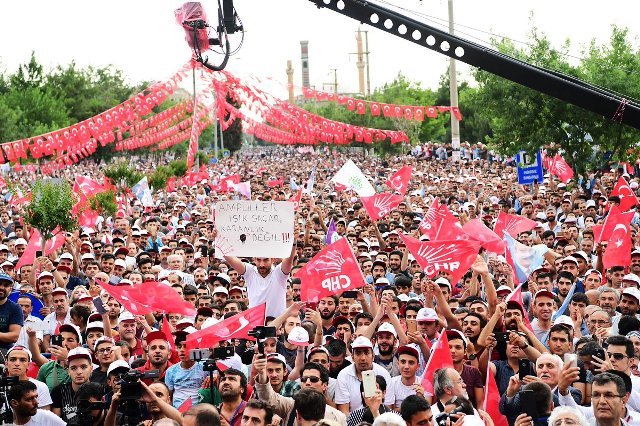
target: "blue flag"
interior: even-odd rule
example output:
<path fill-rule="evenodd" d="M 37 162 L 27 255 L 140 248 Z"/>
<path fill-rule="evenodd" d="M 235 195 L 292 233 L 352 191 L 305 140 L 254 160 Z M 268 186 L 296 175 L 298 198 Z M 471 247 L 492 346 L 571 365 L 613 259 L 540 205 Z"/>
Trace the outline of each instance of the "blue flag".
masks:
<path fill-rule="evenodd" d="M 574 283 L 570 289 L 562 305 L 558 310 L 558 311 L 554 313 L 552 317 L 552 321 L 555 321 L 558 317 L 562 315 L 566 315 L 565 312 L 567 309 L 571 301 L 573 295 L 576 289 L 577 282 L 574 282 Z"/>

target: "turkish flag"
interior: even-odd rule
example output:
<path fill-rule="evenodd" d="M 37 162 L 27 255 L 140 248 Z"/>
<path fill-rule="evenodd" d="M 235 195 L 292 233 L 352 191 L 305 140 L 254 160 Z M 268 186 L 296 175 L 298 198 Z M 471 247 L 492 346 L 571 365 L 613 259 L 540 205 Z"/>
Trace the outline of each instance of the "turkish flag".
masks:
<path fill-rule="evenodd" d="M 99 214 L 95 211 L 90 208 L 86 208 L 82 213 L 79 218 L 78 224 L 83 227 L 93 227 L 96 225 Z"/>
<path fill-rule="evenodd" d="M 384 117 L 393 117 L 394 115 L 393 106 L 388 104 L 383 104 L 382 109 Z"/>
<path fill-rule="evenodd" d="M 487 363 L 485 394 L 485 398 L 483 404 L 483 410 L 487 412 L 493 421 L 494 426 L 508 426 L 508 420 L 499 410 L 499 404 L 501 396 L 496 383 L 494 376 L 491 371 L 490 368 L 491 363 Z M 492 355 L 490 351 L 489 356 Z"/>
<path fill-rule="evenodd" d="M 280 179 L 272 179 L 267 181 L 267 184 L 269 188 L 281 187 L 282 186 L 284 182 L 284 178 L 282 177 L 278 178 Z"/>
<path fill-rule="evenodd" d="M 610 196 L 618 196 L 620 199 L 620 211 L 628 211 L 632 207 L 636 205 L 640 204 L 635 194 L 631 188 L 630 188 L 628 183 L 623 177 L 619 177 L 619 178 L 613 190 L 610 194 Z"/>
<path fill-rule="evenodd" d="M 168 193 L 172 193 L 175 192 L 175 187 L 176 177 L 172 177 L 168 179 L 167 178 L 166 189 Z"/>
<path fill-rule="evenodd" d="M 443 271 L 451 274 L 451 281 L 452 285 L 458 282 L 463 275 L 467 272 L 476 259 L 481 243 L 477 241 L 465 240 L 425 241 L 420 241 L 416 239 L 400 233 L 400 236 L 409 251 L 414 257 L 427 276 L 433 278 L 438 272 Z"/>
<path fill-rule="evenodd" d="M 372 102 L 370 105 L 370 109 L 372 117 L 373 116 L 379 116 L 381 111 L 380 104 L 376 102 Z"/>
<path fill-rule="evenodd" d="M 631 262 L 631 253 L 632 245 L 630 233 L 630 228 L 629 224 L 623 223 L 617 223 L 613 229 L 602 259 L 605 270 L 614 266 L 629 266 Z"/>
<path fill-rule="evenodd" d="M 398 192 L 399 192 L 403 197 L 406 193 L 413 169 L 411 166 L 404 166 L 398 170 L 398 171 L 388 178 L 386 182 L 385 182 L 388 187 Z"/>
<path fill-rule="evenodd" d="M 451 212 L 446 205 L 441 205 L 436 197 L 428 210 L 419 226 L 422 233 L 428 237 L 430 241 L 441 240 L 461 240 L 468 239 L 466 235 L 461 228 L 458 220 Z"/>
<path fill-rule="evenodd" d="M 32 229 L 27 246 L 15 267 L 16 271 L 24 265 L 32 265 L 36 258 L 36 251 L 42 251 L 44 256 L 46 256 L 54 252 L 64 245 L 65 241 L 65 234 L 57 228 L 52 233 L 53 237 L 46 240 L 44 249 L 42 248 L 41 235 L 37 229 Z"/>
<path fill-rule="evenodd" d="M 393 110 L 392 117 L 401 118 L 404 116 L 403 107 L 398 105 L 393 105 Z"/>
<path fill-rule="evenodd" d="M 211 348 L 221 342 L 236 338 L 241 339 L 256 340 L 248 334 L 257 326 L 261 326 L 265 324 L 266 303 L 262 304 L 246 310 L 211 326 L 188 335 L 186 341 L 188 351 L 197 348 Z"/>
<path fill-rule="evenodd" d="M 302 189 L 299 189 L 296 194 L 289 198 L 288 202 L 293 202 L 294 204 L 294 211 L 298 211 L 301 201 L 302 193 Z"/>
<path fill-rule="evenodd" d="M 349 111 L 353 111 L 356 109 L 355 100 L 351 98 L 348 98 L 346 102 L 347 106 L 347 108 Z"/>
<path fill-rule="evenodd" d="M 426 109 L 426 116 L 429 118 L 437 118 L 438 114 L 438 111 L 436 107 L 432 106 L 427 106 Z"/>
<path fill-rule="evenodd" d="M 235 185 L 240 183 L 241 176 L 238 174 L 234 174 L 226 177 L 222 179 L 220 183 L 224 191 L 231 192 L 229 191 L 234 191 Z"/>
<path fill-rule="evenodd" d="M 405 106 L 404 109 L 404 119 L 409 120 L 413 120 L 414 118 L 414 111 L 413 107 L 409 106 Z"/>
<path fill-rule="evenodd" d="M 365 285 L 364 277 L 358 263 L 346 238 L 341 238 L 326 247 L 313 257 L 303 268 L 296 272 L 294 277 L 301 279 L 300 300 L 307 302 L 317 302 L 324 297 L 341 293 L 346 290 L 354 290 Z"/>
<path fill-rule="evenodd" d="M 451 107 L 451 111 L 459 122 L 460 121 L 462 120 L 462 116 L 459 107 Z"/>
<path fill-rule="evenodd" d="M 79 175 L 75 179 L 73 187 L 73 192 L 77 194 L 81 199 L 85 199 L 93 196 L 100 192 L 104 191 L 105 188 L 99 183 L 89 178 Z"/>
<path fill-rule="evenodd" d="M 484 248 L 488 251 L 500 254 L 504 253 L 506 246 L 503 240 L 494 232 L 490 229 L 479 219 L 473 219 L 462 226 L 462 230 L 468 235 L 470 239 L 480 242 L 483 248 Z"/>
<path fill-rule="evenodd" d="M 364 197 L 360 197 L 360 199 L 371 219 L 371 220 L 375 221 L 387 215 L 399 205 L 404 199 L 401 195 L 385 193 L 380 193 L 372 196 Z"/>
<path fill-rule="evenodd" d="M 424 121 L 425 111 L 423 107 L 415 107 L 414 110 L 414 117 L 413 115 L 414 120 L 419 121 Z"/>
<path fill-rule="evenodd" d="M 361 100 L 357 100 L 355 104 L 356 106 L 356 110 L 357 114 L 364 115 L 366 112 L 366 104 L 365 102 Z"/>
<path fill-rule="evenodd" d="M 103 289 L 117 300 L 129 311 L 135 315 L 143 315 L 157 311 L 168 313 L 177 313 L 189 316 L 195 316 L 196 310 L 192 304 L 183 300 L 175 290 L 169 286 L 158 282 L 148 281 L 139 285 L 131 286 L 117 286 L 106 284 L 96 280 Z"/>
<path fill-rule="evenodd" d="M 178 411 L 183 414 L 189 410 L 193 405 L 192 397 L 190 396 L 178 407 Z"/>
<path fill-rule="evenodd" d="M 596 243 L 607 240 L 611 237 L 614 229 L 618 224 L 629 225 L 632 221 L 635 214 L 633 211 L 629 212 L 621 213 L 619 207 L 613 206 L 606 217 L 603 225 L 594 225 L 592 229 L 594 233 L 594 239 Z"/>
<path fill-rule="evenodd" d="M 523 216 L 507 214 L 501 211 L 500 210 L 494 229 L 494 233 L 498 235 L 503 235 L 503 231 L 505 231 L 515 239 L 520 233 L 529 231 L 535 228 L 539 223 Z"/>
<path fill-rule="evenodd" d="M 433 378 L 436 371 L 442 368 L 454 368 L 446 332 L 442 332 L 434 345 L 432 346 L 431 351 L 421 382 L 421 386 L 423 387 L 425 396 L 434 396 Z"/>

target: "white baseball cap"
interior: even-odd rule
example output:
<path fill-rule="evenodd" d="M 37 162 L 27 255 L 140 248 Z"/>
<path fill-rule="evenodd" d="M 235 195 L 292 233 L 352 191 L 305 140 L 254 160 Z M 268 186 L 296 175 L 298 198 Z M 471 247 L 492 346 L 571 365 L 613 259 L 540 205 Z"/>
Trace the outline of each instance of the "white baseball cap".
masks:
<path fill-rule="evenodd" d="M 6 356 L 8 357 L 11 352 L 21 350 L 19 351 L 24 351 L 28 356 L 28 360 L 31 361 L 32 359 L 32 355 L 31 351 L 27 348 L 23 346 L 19 345 L 14 345 L 13 347 L 8 350 Z"/>
<path fill-rule="evenodd" d="M 439 321 L 439 318 L 435 310 L 431 308 L 421 308 L 418 312 L 416 318 L 417 321 Z"/>
<path fill-rule="evenodd" d="M 622 295 L 627 295 L 633 297 L 639 302 L 640 302 L 640 291 L 638 288 L 634 287 L 628 287 L 630 288 L 625 288 L 622 293 Z"/>
<path fill-rule="evenodd" d="M 298 346 L 309 346 L 309 335 L 306 329 L 300 326 L 292 328 L 289 333 L 287 339 L 289 343 Z"/>
<path fill-rule="evenodd" d="M 221 286 L 217 286 L 219 287 L 215 287 L 212 293 L 212 294 L 221 293 L 222 293 L 228 296 L 229 294 L 228 290 L 225 287 Z"/>
<path fill-rule="evenodd" d="M 131 368 L 129 364 L 126 361 L 122 360 L 114 360 L 109 366 L 107 372 L 107 376 L 108 376 L 115 370 L 119 368 L 124 368 L 129 369 Z"/>
<path fill-rule="evenodd" d="M 351 347 L 352 349 L 361 348 L 369 348 L 373 349 L 373 345 L 371 341 L 371 340 L 364 336 L 359 336 L 351 343 Z"/>
<path fill-rule="evenodd" d="M 443 277 L 439 277 L 439 278 L 435 280 L 435 284 L 439 285 L 440 286 L 447 286 L 451 291 L 451 285 L 448 279 L 447 279 Z"/>
<path fill-rule="evenodd" d="M 88 349 L 87 349 L 83 347 L 78 347 L 69 351 L 67 358 L 68 363 L 69 362 L 75 359 L 84 358 L 85 358 L 90 362 L 92 362 L 92 358 L 91 354 Z"/>
<path fill-rule="evenodd" d="M 119 322 L 128 321 L 135 321 L 135 317 L 128 311 L 123 311 L 119 316 Z"/>
<path fill-rule="evenodd" d="M 622 281 L 629 281 L 633 282 L 638 286 L 640 286 L 640 277 L 638 277 L 638 275 L 631 273 L 630 273 L 623 276 Z"/>
<path fill-rule="evenodd" d="M 397 333 L 395 329 L 392 324 L 388 322 L 383 322 L 385 323 L 380 324 L 376 333 L 376 334 L 386 332 L 390 333 L 395 337 L 397 338 Z"/>
<path fill-rule="evenodd" d="M 574 328 L 574 324 L 570 317 L 566 315 L 560 315 L 553 321 L 553 325 L 557 325 L 560 324 L 568 326 L 571 328 Z"/>

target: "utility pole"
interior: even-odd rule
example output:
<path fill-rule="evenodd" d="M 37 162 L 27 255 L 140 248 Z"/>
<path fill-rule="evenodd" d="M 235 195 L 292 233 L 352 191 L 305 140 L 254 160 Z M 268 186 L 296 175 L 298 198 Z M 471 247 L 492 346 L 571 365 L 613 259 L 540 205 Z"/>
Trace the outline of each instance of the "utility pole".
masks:
<path fill-rule="evenodd" d="M 453 160 L 456 161 L 460 160 L 460 137 L 459 122 L 454 113 L 450 110 L 451 128 L 451 133 L 452 155 Z M 450 57 L 449 75 L 450 83 L 450 108 L 458 108 L 458 93 L 456 69 L 456 60 Z M 449 33 L 454 36 L 454 25 L 453 4 L 453 0 L 448 0 Z"/>
<path fill-rule="evenodd" d="M 367 92 L 367 96 L 369 97 L 371 96 L 370 75 L 370 65 L 369 54 L 370 54 L 368 42 L 368 31 L 364 31 L 365 37 L 365 50 L 364 54 L 366 55 L 366 70 Z"/>

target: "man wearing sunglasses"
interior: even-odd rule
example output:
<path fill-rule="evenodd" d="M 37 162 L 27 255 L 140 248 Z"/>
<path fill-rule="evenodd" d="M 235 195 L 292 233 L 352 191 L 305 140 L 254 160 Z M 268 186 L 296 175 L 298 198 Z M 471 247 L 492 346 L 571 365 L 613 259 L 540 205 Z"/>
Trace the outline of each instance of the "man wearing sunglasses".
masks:
<path fill-rule="evenodd" d="M 267 372 L 267 357 L 256 355 L 253 361 L 253 368 L 256 372 L 255 383 L 255 392 L 258 399 L 266 402 L 274 408 L 274 412 L 282 418 L 282 424 L 289 424 L 289 418 L 292 414 L 295 402 L 293 398 L 283 396 L 275 392 L 271 386 Z M 337 422 L 342 425 L 346 424 L 346 415 L 330 405 L 327 396 L 327 391 L 329 376 L 327 369 L 321 365 L 316 363 L 311 362 L 305 364 L 301 370 L 300 377 L 302 388 L 308 388 L 316 390 L 324 395 L 327 402 L 325 410 L 325 419 L 332 420 Z"/>

